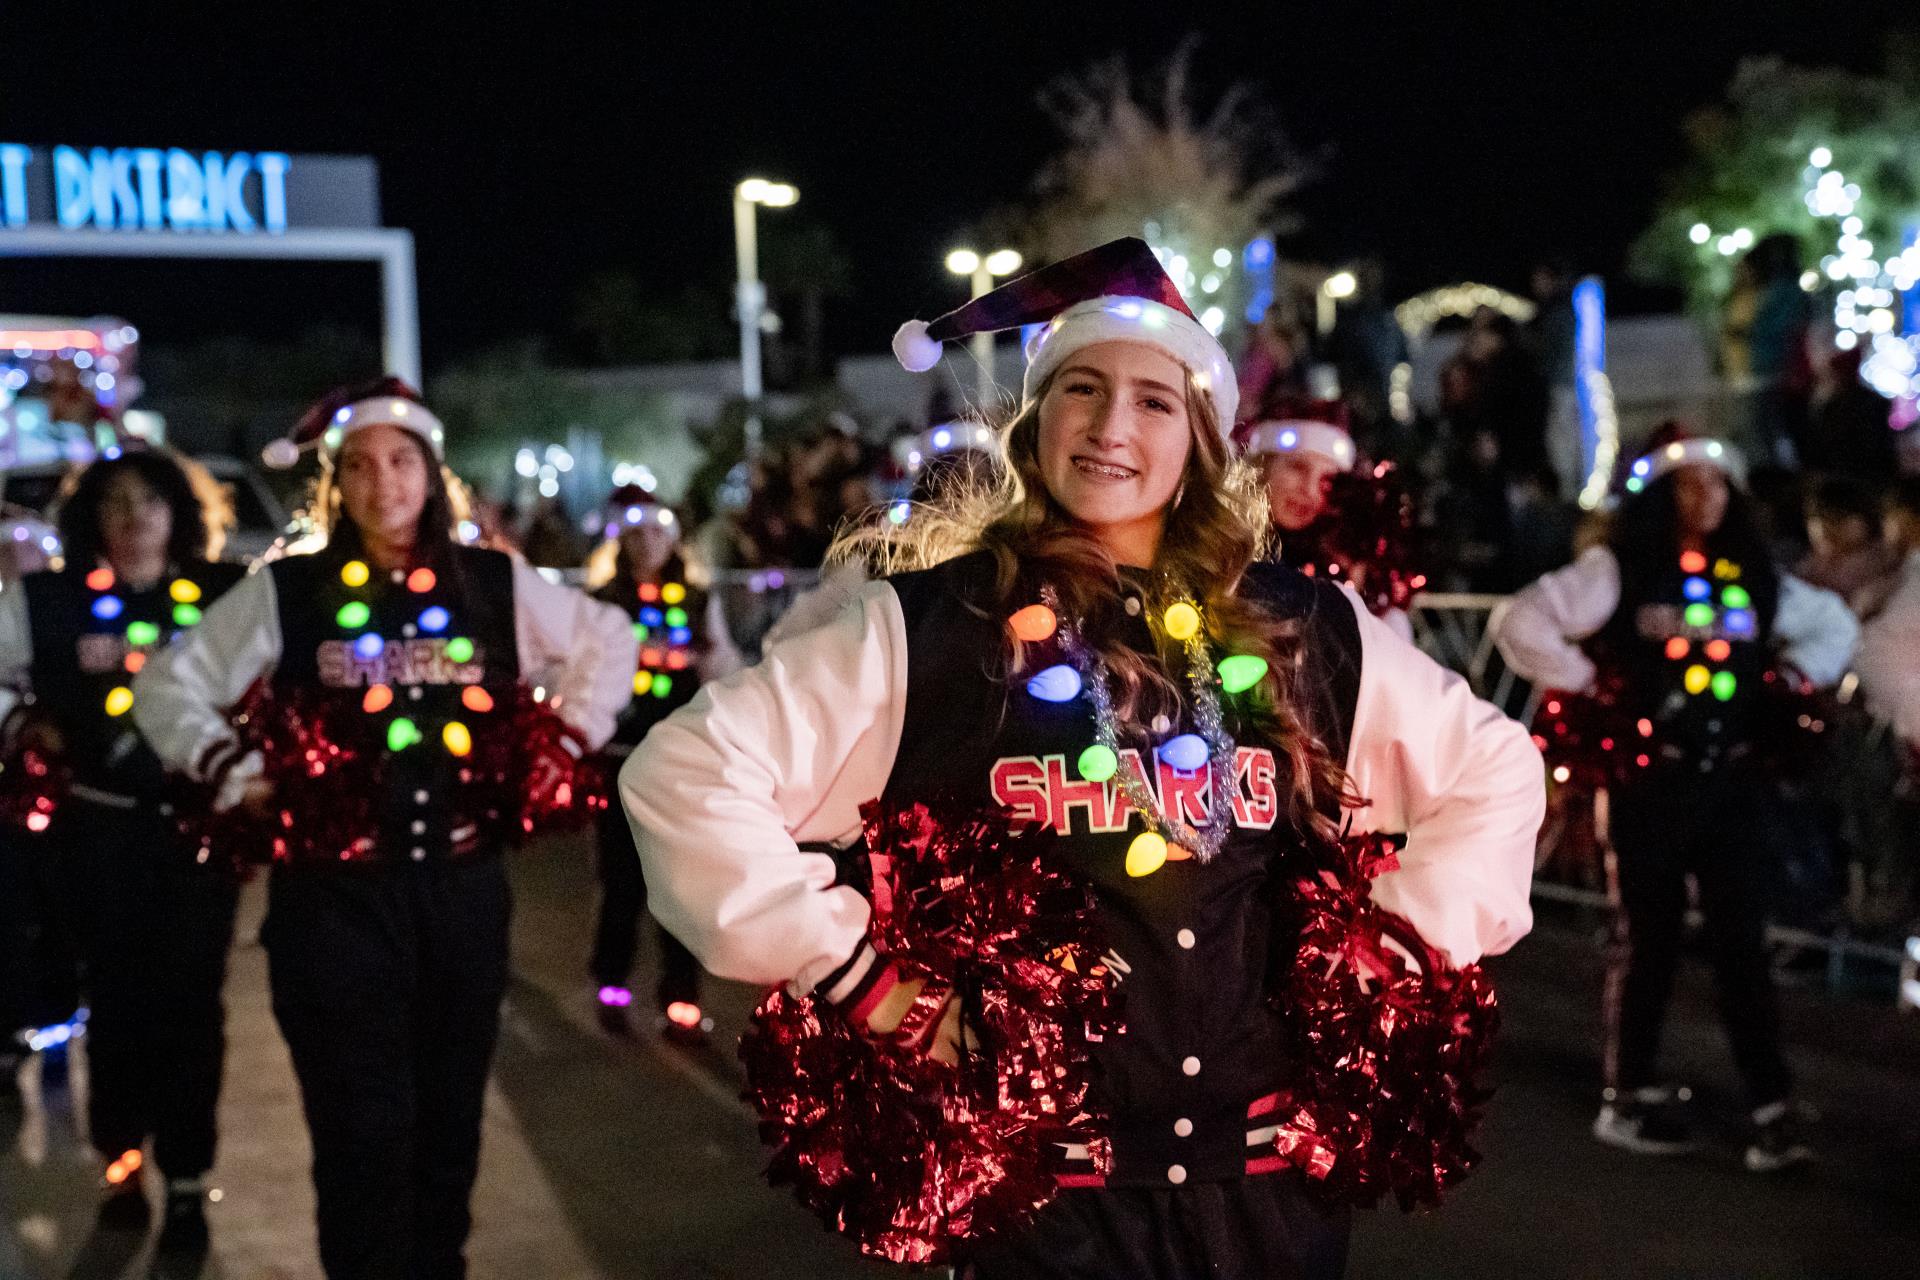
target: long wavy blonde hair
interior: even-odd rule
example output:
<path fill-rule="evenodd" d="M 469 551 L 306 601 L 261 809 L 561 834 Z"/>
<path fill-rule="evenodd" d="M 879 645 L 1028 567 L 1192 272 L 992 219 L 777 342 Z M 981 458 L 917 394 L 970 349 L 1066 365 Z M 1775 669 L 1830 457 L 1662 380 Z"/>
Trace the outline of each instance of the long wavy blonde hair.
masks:
<path fill-rule="evenodd" d="M 1083 640 L 1104 662 L 1112 678 L 1115 712 L 1135 731 L 1158 715 L 1178 716 L 1186 666 L 1184 646 L 1155 625 L 1156 654 L 1142 654 L 1125 643 L 1121 570 L 1108 549 L 1053 499 L 1045 484 L 1039 461 L 1040 408 L 1055 380 L 1051 377 L 998 431 L 1003 466 L 958 468 L 930 498 L 915 503 L 904 523 L 868 520 L 842 532 L 828 553 L 829 563 L 857 563 L 876 576 L 922 569 L 977 550 L 992 554 L 997 569 L 995 606 L 1002 615 L 1038 599 L 1042 586 L 1052 586 L 1064 615 L 1078 619 Z M 1289 765 L 1288 809 L 1295 826 L 1330 832 L 1342 803 L 1351 803 L 1351 783 L 1300 719 L 1293 691 L 1301 644 L 1299 624 L 1279 619 L 1237 593 L 1246 569 L 1267 550 L 1271 532 L 1264 490 L 1254 469 L 1231 456 L 1212 404 L 1189 373 L 1184 392 L 1193 444 L 1151 568 L 1148 607 L 1155 618 L 1176 599 L 1190 598 L 1199 604 L 1208 640 L 1216 653 L 1247 653 L 1266 658 L 1269 672 L 1263 684 L 1235 701 L 1240 718 L 1267 738 Z M 1023 673 L 1025 647 L 1009 631 L 998 673 L 1010 680 Z"/>

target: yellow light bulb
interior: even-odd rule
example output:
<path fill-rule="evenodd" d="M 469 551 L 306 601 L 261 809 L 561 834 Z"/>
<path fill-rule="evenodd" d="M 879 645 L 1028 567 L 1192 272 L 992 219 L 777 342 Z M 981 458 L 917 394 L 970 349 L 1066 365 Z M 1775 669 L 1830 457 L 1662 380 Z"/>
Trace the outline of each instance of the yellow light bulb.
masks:
<path fill-rule="evenodd" d="M 1192 604 L 1182 601 L 1170 606 L 1163 616 L 1163 626 L 1168 635 L 1174 639 L 1183 641 L 1192 637 L 1199 632 L 1201 619 L 1198 611 Z"/>
<path fill-rule="evenodd" d="M 1134 838 L 1127 851 L 1125 864 L 1128 875 L 1135 877 L 1144 877 L 1157 871 L 1167 862 L 1168 846 L 1164 837 L 1154 832 L 1143 832 Z"/>

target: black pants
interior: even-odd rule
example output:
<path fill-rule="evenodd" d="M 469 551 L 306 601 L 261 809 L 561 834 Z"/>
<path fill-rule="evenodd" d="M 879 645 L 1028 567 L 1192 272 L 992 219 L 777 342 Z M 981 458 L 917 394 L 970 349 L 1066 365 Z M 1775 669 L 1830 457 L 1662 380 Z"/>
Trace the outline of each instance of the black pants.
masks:
<path fill-rule="evenodd" d="M 990 1243 L 956 1273 L 963 1280 L 1336 1280 L 1345 1274 L 1350 1230 L 1350 1212 L 1323 1209 L 1309 1198 L 1297 1173 L 1283 1173 L 1163 1189 L 1067 1190 L 1042 1211 L 1031 1228 L 1011 1238 Z"/>
<path fill-rule="evenodd" d="M 58 816 L 56 828 L 71 919 L 80 945 L 91 1011 L 88 1024 L 89 1114 L 92 1142 L 109 1159 L 154 1139 L 154 1160 L 168 1178 L 195 1179 L 212 1167 L 216 1144 L 216 1115 L 224 1062 L 223 984 L 234 924 L 238 885 L 228 876 L 196 864 L 168 818 L 152 806 L 122 809 L 70 797 Z"/>
<path fill-rule="evenodd" d="M 313 1146 L 320 1255 L 329 1280 L 437 1280 L 464 1275 L 472 1187 L 477 1175 L 483 1102 L 508 971 L 509 888 L 499 857 L 468 862 L 404 864 L 373 869 L 275 871 L 265 929 L 274 1012 L 293 1057 Z"/>
<path fill-rule="evenodd" d="M 639 923 L 646 907 L 647 891 L 626 815 L 616 801 L 599 815 L 597 863 L 602 893 L 590 974 L 599 985 L 626 987 L 637 955 Z M 661 949 L 662 963 L 657 995 L 661 1007 L 677 1001 L 699 1003 L 700 975 L 698 963 L 687 948 L 663 928 L 656 927 Z"/>
<path fill-rule="evenodd" d="M 13 1035 L 22 1029 L 43 1027 L 70 1018 L 79 1003 L 79 962 L 55 832 L 29 833 L 10 827 L 0 827 L 0 1059 L 13 1047 Z"/>
<path fill-rule="evenodd" d="M 1781 1051 L 1779 1021 L 1764 934 L 1768 891 L 1775 878 L 1761 833 L 1778 806 L 1767 781 L 1752 768 L 1738 765 L 1709 775 L 1674 766 L 1615 791 L 1612 822 L 1624 919 L 1617 924 L 1606 989 L 1608 1083 L 1627 1090 L 1656 1083 L 1660 1035 L 1682 949 L 1689 871 L 1695 876 L 1722 1016 L 1736 1064 L 1755 1108 L 1787 1097 L 1792 1083 Z"/>

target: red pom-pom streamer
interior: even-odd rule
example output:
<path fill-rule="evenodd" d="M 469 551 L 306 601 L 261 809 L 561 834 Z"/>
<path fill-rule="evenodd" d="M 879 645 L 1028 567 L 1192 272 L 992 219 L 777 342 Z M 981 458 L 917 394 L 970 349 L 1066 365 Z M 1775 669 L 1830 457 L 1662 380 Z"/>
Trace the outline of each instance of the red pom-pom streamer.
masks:
<path fill-rule="evenodd" d="M 1603 675 L 1595 691 L 1586 694 L 1547 689 L 1541 695 L 1531 732 L 1555 782 L 1589 791 L 1614 785 L 1651 766 L 1659 751 L 1652 720 L 1637 718 L 1624 706 L 1621 680 Z"/>
<path fill-rule="evenodd" d="M 536 701 L 524 685 L 516 687 L 504 728 L 496 724 L 484 735 L 477 734 L 473 765 L 492 814 L 510 814 L 522 837 L 541 831 L 575 829 L 609 804 L 608 781 L 602 761 L 586 752 L 584 741 L 543 701 Z"/>
<path fill-rule="evenodd" d="M 34 833 L 43 832 L 48 828 L 55 812 L 66 796 L 71 779 L 70 771 L 60 756 L 29 745 L 17 744 L 0 763 L 0 824 Z"/>
<path fill-rule="evenodd" d="M 937 818 L 922 805 L 888 815 L 874 802 L 864 809 L 873 909 L 870 938 L 905 977 L 953 988 L 978 1047 L 955 1068 L 858 1037 L 840 1013 L 816 999 L 774 991 L 758 1007 L 740 1048 L 763 1139 L 772 1148 L 769 1181 L 790 1184 L 803 1204 L 867 1253 L 897 1262 L 930 1263 L 946 1259 L 954 1246 L 1024 1222 L 1056 1194 L 1057 1137 L 1099 1123 L 1087 1108 L 1092 1043 L 1119 1030 L 1113 994 L 1094 936 L 1091 891 L 1047 856 L 1053 837 L 1048 828 L 1016 828 L 998 811 Z"/>
<path fill-rule="evenodd" d="M 1451 970 L 1406 921 L 1370 904 L 1368 881 L 1396 864 L 1393 843 L 1377 834 L 1324 843 L 1314 865 L 1301 868 L 1282 910 L 1296 912 L 1298 931 L 1291 962 L 1270 999 L 1281 1017 L 1295 1074 L 1279 1106 L 1276 1150 L 1305 1172 L 1309 1188 L 1331 1201 L 1370 1207 L 1390 1192 L 1404 1209 L 1438 1203 L 1444 1190 L 1465 1176 L 1480 1157 L 1471 1142 L 1488 1094 L 1477 1082 L 1499 1020 L 1494 990 L 1478 965 Z M 1383 941 L 1388 938 L 1418 961 L 1417 970 Z"/>
<path fill-rule="evenodd" d="M 1661 723 L 1636 713 L 1622 676 L 1604 669 L 1593 691 L 1582 694 L 1548 689 L 1541 694 L 1531 734 L 1555 782 L 1587 790 L 1621 785 L 1662 759 Z M 1776 667 L 1762 673 L 1754 745 L 1767 765 L 1791 775 L 1804 775 L 1817 764 L 1834 711 L 1827 698 L 1795 671 Z"/>
<path fill-rule="evenodd" d="M 252 688 L 230 717 L 240 746 L 235 758 L 257 750 L 264 760 L 263 780 L 273 784 L 272 812 L 262 817 L 241 806 L 214 814 L 209 790 L 180 805 L 180 824 L 202 861 L 214 860 L 235 869 L 257 863 L 312 865 L 372 861 L 390 852 L 379 848 L 380 802 L 386 794 L 384 722 L 330 691 L 275 687 L 263 681 Z M 447 796 L 449 827 L 472 827 L 479 833 L 470 850 L 486 849 L 541 829 L 580 821 L 606 802 L 595 764 L 584 757 L 574 733 L 522 685 L 504 705 L 494 704 L 487 714 L 465 714 L 473 746 L 460 765 L 462 784 Z M 415 744 L 407 750 L 442 750 L 437 740 Z"/>
<path fill-rule="evenodd" d="M 1379 615 L 1390 609 L 1406 610 L 1414 595 L 1426 585 L 1426 577 L 1413 569 L 1414 503 L 1394 464 L 1385 461 L 1364 469 L 1339 473 L 1331 479 L 1328 508 L 1319 542 L 1326 563 L 1314 566 L 1317 573 L 1352 584 L 1371 613 Z"/>

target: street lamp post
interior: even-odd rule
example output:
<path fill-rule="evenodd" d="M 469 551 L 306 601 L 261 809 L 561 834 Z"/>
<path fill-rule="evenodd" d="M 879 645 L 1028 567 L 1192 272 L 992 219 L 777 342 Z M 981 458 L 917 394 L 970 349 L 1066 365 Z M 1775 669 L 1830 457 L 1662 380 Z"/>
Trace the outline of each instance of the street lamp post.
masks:
<path fill-rule="evenodd" d="M 760 401 L 763 393 L 760 340 L 765 309 L 766 290 L 758 277 L 756 205 L 778 208 L 791 206 L 798 200 L 797 188 L 789 184 L 772 182 L 751 177 L 736 186 L 733 202 L 737 273 L 737 315 L 740 326 L 742 390 L 747 403 L 745 431 L 747 456 L 757 456 L 761 441 Z"/>
<path fill-rule="evenodd" d="M 971 249 L 952 250 L 945 260 L 949 272 L 970 278 L 970 297 L 977 299 L 992 289 L 995 278 L 1008 276 L 1019 270 L 1023 261 L 1020 253 L 1011 249 L 1001 249 L 982 256 Z M 974 334 L 971 340 L 971 352 L 976 365 L 976 395 L 978 408 L 985 413 L 998 391 L 994 375 L 994 346 L 992 333 Z"/>

